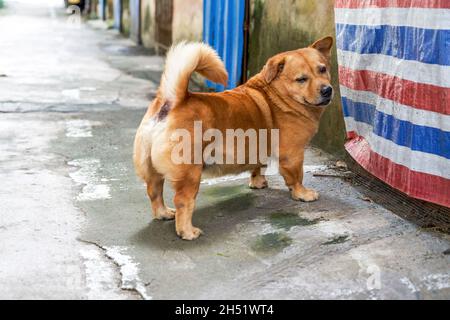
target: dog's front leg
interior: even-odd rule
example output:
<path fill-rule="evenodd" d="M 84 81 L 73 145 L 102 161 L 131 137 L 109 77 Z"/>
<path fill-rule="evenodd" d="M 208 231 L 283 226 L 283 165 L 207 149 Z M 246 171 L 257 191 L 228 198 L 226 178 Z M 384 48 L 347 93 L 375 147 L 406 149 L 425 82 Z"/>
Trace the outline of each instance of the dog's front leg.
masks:
<path fill-rule="evenodd" d="M 193 226 L 192 221 L 193 212 L 195 207 L 195 201 L 199 188 L 201 176 L 201 168 L 198 174 L 194 170 L 185 175 L 182 179 L 173 182 L 173 186 L 175 191 L 174 202 L 176 209 L 175 221 L 176 227 L 176 232 L 178 236 L 185 240 L 193 240 L 199 237 L 203 233 L 200 229 Z"/>
<path fill-rule="evenodd" d="M 254 169 L 251 175 L 249 186 L 252 189 L 263 189 L 268 187 L 268 184 L 266 179 L 264 175 L 261 175 L 261 167 Z"/>
<path fill-rule="evenodd" d="M 280 172 L 284 179 L 286 184 L 289 189 L 291 193 L 291 197 L 295 200 L 299 200 L 307 202 L 316 201 L 319 197 L 319 193 L 312 189 L 305 188 L 302 183 L 303 179 L 303 157 L 280 157 Z"/>

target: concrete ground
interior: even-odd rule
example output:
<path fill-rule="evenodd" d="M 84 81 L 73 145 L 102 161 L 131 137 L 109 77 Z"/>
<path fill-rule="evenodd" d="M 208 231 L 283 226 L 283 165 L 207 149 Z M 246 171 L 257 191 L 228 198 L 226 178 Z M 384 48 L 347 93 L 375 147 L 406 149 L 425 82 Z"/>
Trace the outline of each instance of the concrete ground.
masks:
<path fill-rule="evenodd" d="M 321 199 L 313 204 L 291 201 L 279 175 L 269 177 L 270 189 L 256 191 L 249 190 L 244 175 L 203 181 L 193 222 L 206 234 L 194 242 L 179 241 L 174 231 L 174 222 L 152 221 L 144 185 L 135 177 L 131 160 L 133 137 L 145 109 L 156 89 L 163 61 L 97 22 L 80 25 L 69 23 L 58 2 L 10 0 L 0 14 L 0 182 L 0 299 L 270 299 L 450 299 L 450 257 L 443 253 L 450 248 L 450 239 L 447 235 L 427 232 L 369 201 L 345 180 L 328 177 L 314 177 L 311 173 L 328 167 L 334 161 L 314 148 L 307 151 L 306 184 L 321 192 Z M 171 202 L 171 190 L 166 190 L 167 202 Z"/>

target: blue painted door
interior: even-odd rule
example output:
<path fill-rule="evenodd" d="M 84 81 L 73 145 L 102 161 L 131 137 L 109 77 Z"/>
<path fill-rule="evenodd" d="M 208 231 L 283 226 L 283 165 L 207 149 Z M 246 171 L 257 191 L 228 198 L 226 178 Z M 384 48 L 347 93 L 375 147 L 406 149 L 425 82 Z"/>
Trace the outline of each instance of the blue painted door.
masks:
<path fill-rule="evenodd" d="M 203 40 L 217 50 L 224 62 L 229 75 L 229 81 L 227 87 L 207 81 L 206 85 L 210 88 L 220 91 L 233 88 L 239 85 L 242 77 L 243 67 L 244 33 L 245 12 L 246 0 L 204 0 Z"/>

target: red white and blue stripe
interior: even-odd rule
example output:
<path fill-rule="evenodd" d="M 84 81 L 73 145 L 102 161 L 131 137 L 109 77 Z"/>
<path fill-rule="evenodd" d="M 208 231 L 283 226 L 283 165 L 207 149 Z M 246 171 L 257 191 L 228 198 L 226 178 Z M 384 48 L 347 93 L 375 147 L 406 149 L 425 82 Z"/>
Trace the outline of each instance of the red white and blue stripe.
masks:
<path fill-rule="evenodd" d="M 365 169 L 394 187 L 413 197 L 450 207 L 450 0 L 335 0 L 335 10 L 340 86 L 348 139 L 346 149 Z"/>

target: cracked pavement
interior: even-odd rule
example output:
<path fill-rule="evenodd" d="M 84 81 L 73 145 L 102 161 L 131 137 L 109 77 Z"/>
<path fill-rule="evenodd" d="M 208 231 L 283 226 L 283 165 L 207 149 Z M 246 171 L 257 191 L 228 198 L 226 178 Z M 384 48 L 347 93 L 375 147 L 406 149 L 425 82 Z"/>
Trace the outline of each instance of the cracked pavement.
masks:
<path fill-rule="evenodd" d="M 312 172 L 326 168 L 334 161 L 316 149 L 309 149 L 306 156 L 306 184 L 321 192 L 321 199 L 313 204 L 291 201 L 281 178 L 277 175 L 269 177 L 270 189 L 254 191 L 247 188 L 247 178 L 243 176 L 205 180 L 202 185 L 193 222 L 205 231 L 205 235 L 193 242 L 183 242 L 176 237 L 173 222 L 152 221 L 144 185 L 135 177 L 131 159 L 134 134 L 148 103 L 155 92 L 164 61 L 94 20 L 77 27 L 69 24 L 59 1 L 10 1 L 0 11 L 0 85 L 0 271 L 0 299 L 254 299 L 450 299 L 450 257 L 443 253 L 450 248 L 449 236 L 422 230 L 376 204 L 369 202 L 347 181 L 330 177 L 313 177 Z M 172 192 L 167 188 L 167 202 L 171 203 Z"/>

